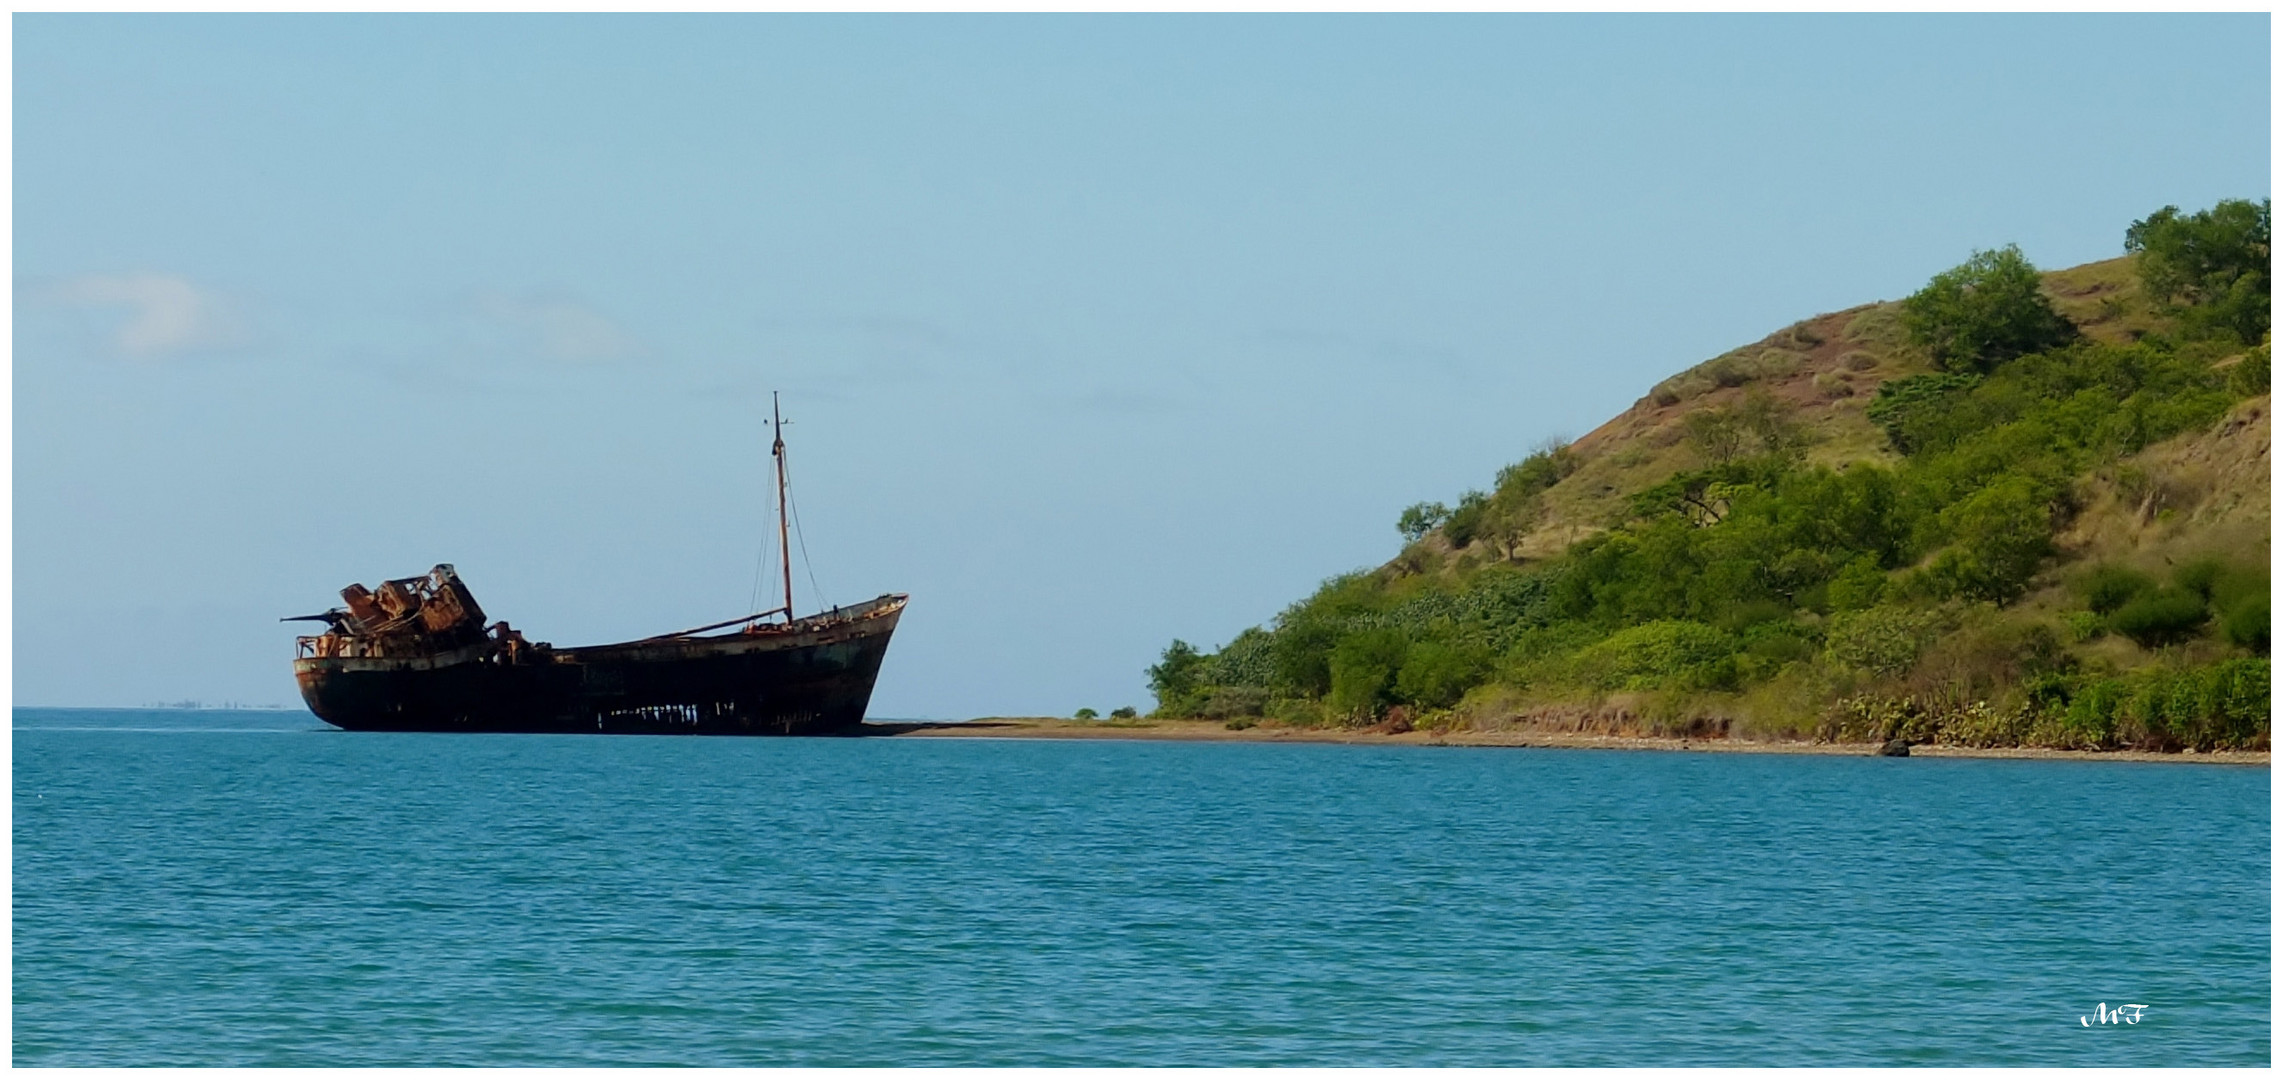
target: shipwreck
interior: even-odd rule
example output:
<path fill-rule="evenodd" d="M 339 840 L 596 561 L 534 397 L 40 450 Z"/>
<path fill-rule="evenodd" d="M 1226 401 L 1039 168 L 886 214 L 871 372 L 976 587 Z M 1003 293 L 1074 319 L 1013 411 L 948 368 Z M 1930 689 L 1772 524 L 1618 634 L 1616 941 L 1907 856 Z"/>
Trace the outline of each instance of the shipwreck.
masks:
<path fill-rule="evenodd" d="M 323 621 L 324 632 L 297 638 L 294 674 L 305 703 L 325 722 L 349 730 L 767 735 L 837 734 L 858 731 L 891 636 L 909 598 L 899 593 L 795 618 L 784 510 L 786 496 L 782 418 L 774 417 L 780 553 L 784 554 L 782 607 L 697 628 L 619 643 L 562 648 L 528 639 L 504 621 L 492 623 L 451 564 L 437 565 L 425 575 L 383 581 L 376 589 L 354 583 L 341 591 L 343 606 L 286 621 Z"/>

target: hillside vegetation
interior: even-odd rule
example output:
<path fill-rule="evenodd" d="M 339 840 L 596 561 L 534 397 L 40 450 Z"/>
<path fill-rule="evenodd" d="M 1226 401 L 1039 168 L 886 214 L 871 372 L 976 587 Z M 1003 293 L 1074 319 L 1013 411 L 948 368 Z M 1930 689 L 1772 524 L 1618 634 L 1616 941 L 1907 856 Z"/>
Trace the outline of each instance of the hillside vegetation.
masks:
<path fill-rule="evenodd" d="M 1259 724 L 1550 729 L 1627 734 L 2155 749 L 2266 748 L 2269 736 L 2269 202 L 2228 201 L 2192 215 L 2167 207 L 2126 229 L 2126 257 L 2041 274 L 2012 247 L 1976 253 L 1908 298 L 1810 318 L 1664 380 L 1631 408 L 1573 443 L 1545 445 L 1451 503 L 1421 502 L 1397 518 L 1406 545 L 1387 565 L 1330 578 L 1317 592 L 1209 653 L 1176 640 L 1149 671 L 1160 714 Z"/>

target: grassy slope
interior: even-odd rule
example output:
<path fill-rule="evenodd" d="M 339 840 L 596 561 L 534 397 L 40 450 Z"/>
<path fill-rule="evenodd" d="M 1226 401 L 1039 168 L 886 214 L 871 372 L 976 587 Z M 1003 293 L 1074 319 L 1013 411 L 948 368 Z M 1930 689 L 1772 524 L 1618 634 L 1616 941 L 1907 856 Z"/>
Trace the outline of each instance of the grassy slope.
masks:
<path fill-rule="evenodd" d="M 1854 461 L 1899 462 L 1863 411 L 1881 381 L 1933 370 L 1926 357 L 1908 344 L 1899 326 L 1899 303 L 1889 301 L 1816 316 L 1679 373 L 1617 416 L 1572 443 L 1579 468 L 1545 492 L 1536 525 L 1514 550 L 1522 562 L 1547 559 L 1618 521 L 1633 494 L 1706 462 L 1683 436 L 1684 418 L 1692 412 L 1737 404 L 1748 393 L 1764 391 L 1784 403 L 1810 436 L 1809 461 L 1836 467 Z M 2180 435 L 2079 479 L 2080 513 L 2057 538 L 2060 554 L 2009 613 L 2015 619 L 2045 619 L 2082 604 L 2067 586 L 2091 562 L 2118 562 L 2161 575 L 2169 566 L 2206 553 L 2265 564 L 2270 544 L 2269 397 L 2243 400 L 2214 428 Z M 2142 301 L 2130 258 L 2120 258 L 2047 273 L 2045 286 L 2055 305 L 2089 337 L 2122 343 L 2159 324 Z M 1591 700 L 1498 693 L 1461 707 L 1471 724 L 1588 731 L 1631 730 L 1642 703 L 1618 695 Z M 1383 580 L 1464 573 L 1499 560 L 1488 544 L 1455 549 L 1439 534 L 1431 534 L 1378 571 Z M 2079 646 L 2091 658 L 2121 671 L 2154 662 L 2154 655 L 2114 636 Z M 1812 703 L 1764 700 L 1769 690 L 1712 709 L 1713 713 L 1794 712 Z M 2209 641 L 2185 651 L 2225 651 Z"/>
<path fill-rule="evenodd" d="M 1523 560 L 1551 558 L 1618 519 L 1633 494 L 1704 462 L 1683 437 L 1684 418 L 1695 411 L 1734 405 L 1757 388 L 1786 403 L 1810 435 L 1809 461 L 1835 467 L 1862 460 L 1894 465 L 1899 459 L 1863 411 L 1880 382 L 1934 370 L 1924 357 L 1905 342 L 1898 323 L 1899 303 L 1890 301 L 1814 316 L 1672 376 L 1626 410 L 1570 444 L 1580 463 L 1576 471 L 1546 491 L 1540 522 L 1516 548 Z M 2265 397 L 2244 403 L 2218 433 L 2193 433 L 2141 452 L 2130 463 L 2176 480 L 2177 490 L 2160 495 L 2163 506 L 2121 506 L 2115 469 L 2092 478 L 2088 511 L 2063 538 L 2063 565 L 2087 558 L 2117 558 L 2150 565 L 2215 547 L 2265 552 L 2268 541 L 2267 413 Z M 2124 343 L 2157 323 L 2141 304 L 2129 257 L 2046 273 L 2047 288 L 2057 307 L 2092 338 Z M 1437 535 L 1423 543 L 1452 570 L 1495 559 L 1488 549 L 1455 551 Z M 2174 511 L 2158 529 L 2153 515 L 2166 508 Z"/>
<path fill-rule="evenodd" d="M 1662 382 L 1630 408 L 1572 443 L 1581 463 L 1577 471 L 1546 492 L 1543 518 L 1517 549 L 1524 559 L 1545 559 L 1606 528 L 1635 493 L 1702 462 L 1682 437 L 1684 417 L 1702 409 L 1733 405 L 1757 387 L 1789 405 L 1810 436 L 1809 461 L 1836 467 L 1853 461 L 1897 462 L 1882 434 L 1863 414 L 1879 382 L 1934 370 L 1923 355 L 1906 344 L 1898 322 L 1899 302 L 1890 301 L 1812 317 L 1690 368 Z M 2090 337 L 2122 342 L 2155 324 L 2140 304 L 2130 258 L 2118 258 L 2045 274 L 2055 305 Z M 1435 549 L 1448 557 L 1449 545 L 1437 543 Z"/>

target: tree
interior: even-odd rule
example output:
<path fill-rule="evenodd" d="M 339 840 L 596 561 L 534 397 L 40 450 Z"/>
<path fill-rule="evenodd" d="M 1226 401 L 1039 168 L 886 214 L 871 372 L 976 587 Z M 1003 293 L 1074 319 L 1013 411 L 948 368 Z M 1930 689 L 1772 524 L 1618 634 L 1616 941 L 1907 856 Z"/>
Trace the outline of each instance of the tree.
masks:
<path fill-rule="evenodd" d="M 1683 418 L 1683 429 L 1687 440 L 1715 465 L 1729 463 L 1742 452 L 1746 430 L 1733 412 L 1725 408 L 1710 408 L 1692 412 Z"/>
<path fill-rule="evenodd" d="M 1933 277 L 1925 288 L 1902 301 L 1901 322 L 1913 342 L 1928 349 L 1937 367 L 1947 371 L 1987 371 L 2010 359 L 2065 344 L 2076 336 L 2074 326 L 2059 314 L 2042 291 L 2039 273 L 2014 245 L 1995 251 L 1975 251 L 1967 262 Z"/>
<path fill-rule="evenodd" d="M 1328 664 L 1331 681 L 1330 703 L 1335 707 L 1352 715 L 1376 715 L 1380 708 L 1392 702 L 1397 675 L 1406 660 L 1410 645 L 1407 637 L 1399 630 L 1384 628 L 1359 631 L 1344 638 L 1332 649 Z"/>
<path fill-rule="evenodd" d="M 2134 255 L 2144 291 L 2157 303 L 2177 311 L 2193 328 L 2227 333 L 2247 344 L 2257 344 L 2269 331 L 2271 294 L 2271 201 L 2223 200 L 2208 210 L 2184 216 L 2172 205 L 2130 225 L 2126 234 L 2125 250 Z"/>
<path fill-rule="evenodd" d="M 1864 610 L 1876 606 L 1884 596 L 1888 584 L 1886 572 L 1881 568 L 1875 555 L 1863 554 L 1846 564 L 1829 581 L 1825 600 L 1832 612 L 1841 613 Z"/>
<path fill-rule="evenodd" d="M 1807 441 L 1807 432 L 1792 414 L 1792 409 L 1763 387 L 1753 387 L 1733 409 L 1737 425 L 1760 443 L 1762 452 L 1788 458 L 1800 457 Z"/>
<path fill-rule="evenodd" d="M 1438 502 L 1421 502 L 1405 509 L 1399 517 L 1397 528 L 1407 541 L 1417 541 L 1447 520 L 1451 512 L 1448 507 Z"/>
<path fill-rule="evenodd" d="M 1750 444 L 1756 443 L 1758 452 L 1786 458 L 1797 458 L 1806 443 L 1806 431 L 1792 415 L 1792 409 L 1763 388 L 1755 387 L 1733 406 L 1717 406 L 1700 409 L 1683 416 L 1683 436 L 1714 465 L 1724 465 L 1744 455 Z"/>
<path fill-rule="evenodd" d="M 1889 442 L 1897 451 L 1906 454 L 1916 453 L 1926 441 L 1921 429 L 1942 427 L 1944 419 L 1954 413 L 1957 396 L 1973 389 L 1980 381 L 1980 376 L 1971 374 L 1939 374 L 1927 373 L 1908 376 L 1881 383 L 1872 402 L 1865 408 L 1865 416 L 1885 432 Z"/>
<path fill-rule="evenodd" d="M 1949 595 L 2001 604 L 2010 603 L 2025 591 L 2030 578 L 2054 549 L 2051 537 L 2051 495 L 2028 476 L 2008 475 L 1941 511 L 1939 524 L 1953 536 L 1954 544 L 1940 553 L 1929 569 L 1942 591 Z"/>
<path fill-rule="evenodd" d="M 1331 684 L 1329 656 L 1339 637 L 1338 628 L 1325 622 L 1311 619 L 1297 618 L 1280 624 L 1269 645 L 1272 688 L 1300 696 L 1320 697 L 1329 691 Z"/>
<path fill-rule="evenodd" d="M 1207 658 L 1186 642 L 1176 638 L 1164 652 L 1160 663 L 1145 670 L 1158 704 L 1159 715 L 1179 715 L 1192 710 L 1194 699 L 1200 689 Z"/>
<path fill-rule="evenodd" d="M 1428 708 L 1445 708 L 1454 704 L 1486 675 L 1491 659 L 1483 650 L 1428 641 L 1410 645 L 1396 676 L 1395 689 L 1397 697 Z"/>
<path fill-rule="evenodd" d="M 2209 617 L 2208 607 L 2201 598 L 2184 589 L 2160 589 L 2126 603 L 2110 616 L 2111 627 L 2143 648 L 2152 649 L 2184 641 L 2195 636 Z"/>
<path fill-rule="evenodd" d="M 1497 475 L 1496 493 L 1503 496 L 1511 493 L 1516 497 L 1524 497 L 1546 490 L 1576 471 L 1581 463 L 1565 439 L 1555 438 L 1546 441 L 1521 462 L 1502 468 Z"/>
<path fill-rule="evenodd" d="M 1443 523 L 1444 533 L 1454 547 L 1463 548 L 1471 544 L 1477 535 L 1489 506 L 1488 496 L 1482 492 L 1470 490 L 1463 495 L 1458 506 Z"/>

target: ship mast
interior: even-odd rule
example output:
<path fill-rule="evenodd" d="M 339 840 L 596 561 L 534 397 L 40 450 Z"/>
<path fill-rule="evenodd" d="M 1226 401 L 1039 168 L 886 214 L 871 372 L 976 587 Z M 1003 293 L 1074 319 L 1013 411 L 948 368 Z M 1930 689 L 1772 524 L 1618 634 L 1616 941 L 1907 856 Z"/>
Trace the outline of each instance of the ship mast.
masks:
<path fill-rule="evenodd" d="M 788 626 L 794 621 L 794 615 L 788 527 L 785 452 L 785 444 L 782 435 L 783 422 L 778 404 L 778 392 L 772 391 L 772 423 L 774 438 L 772 452 L 776 468 L 779 508 L 780 543 L 785 617 Z"/>

